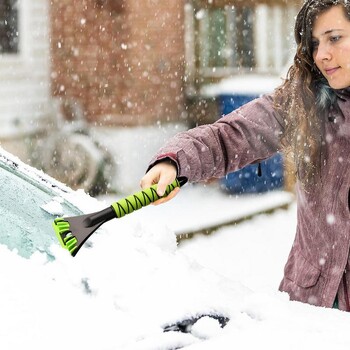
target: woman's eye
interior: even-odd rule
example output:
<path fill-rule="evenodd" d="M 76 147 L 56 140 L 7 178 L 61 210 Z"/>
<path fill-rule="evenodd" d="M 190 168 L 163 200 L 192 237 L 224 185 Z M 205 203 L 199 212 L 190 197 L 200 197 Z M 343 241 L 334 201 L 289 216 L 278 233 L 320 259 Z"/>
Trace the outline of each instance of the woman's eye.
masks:
<path fill-rule="evenodd" d="M 342 37 L 340 36 L 331 36 L 330 39 L 331 42 L 335 42 L 340 41 L 338 40 Z"/>
<path fill-rule="evenodd" d="M 312 41 L 312 51 L 314 51 L 318 48 L 319 42 L 317 41 Z"/>

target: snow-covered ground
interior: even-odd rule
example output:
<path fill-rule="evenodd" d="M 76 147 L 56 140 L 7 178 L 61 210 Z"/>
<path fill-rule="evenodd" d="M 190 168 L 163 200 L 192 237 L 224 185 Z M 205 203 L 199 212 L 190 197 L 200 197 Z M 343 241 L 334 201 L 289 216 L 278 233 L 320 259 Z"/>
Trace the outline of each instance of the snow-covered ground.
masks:
<path fill-rule="evenodd" d="M 182 346 L 189 350 L 218 349 L 330 349 L 344 350 L 350 348 L 350 315 L 336 310 L 326 309 L 289 301 L 287 295 L 277 291 L 287 256 L 293 240 L 296 222 L 296 209 L 293 203 L 288 210 L 280 210 L 270 215 L 261 215 L 239 225 L 223 228 L 210 236 L 197 236 L 191 240 L 183 241 L 177 247 L 175 231 L 159 219 L 160 206 L 149 206 L 147 217 L 132 214 L 124 218 L 107 223 L 102 231 L 91 236 L 92 248 L 83 248 L 74 259 L 58 245 L 53 245 L 51 249 L 56 260 L 49 262 L 44 254 L 36 253 L 28 260 L 0 245 L 0 296 L 0 347 L 7 350 L 32 349 L 110 349 L 141 350 L 172 349 Z M 202 318 L 192 327 L 192 333 L 163 332 L 161 328 L 182 319 L 194 317 L 203 314 L 219 314 L 230 318 L 230 322 L 222 330 L 214 319 Z M 165 204 L 169 211 L 174 210 L 174 221 L 182 221 L 175 213 L 178 205 L 184 206 L 197 196 L 199 202 L 190 209 L 196 221 L 203 213 L 199 212 L 208 190 L 197 186 L 195 195 L 184 189 L 174 200 Z M 71 197 L 88 211 L 103 207 L 103 203 L 97 203 L 93 209 L 80 192 Z M 212 217 L 218 216 L 221 208 L 209 212 Z M 187 202 L 184 197 L 193 198 Z M 252 208 L 255 202 L 251 197 Z"/>

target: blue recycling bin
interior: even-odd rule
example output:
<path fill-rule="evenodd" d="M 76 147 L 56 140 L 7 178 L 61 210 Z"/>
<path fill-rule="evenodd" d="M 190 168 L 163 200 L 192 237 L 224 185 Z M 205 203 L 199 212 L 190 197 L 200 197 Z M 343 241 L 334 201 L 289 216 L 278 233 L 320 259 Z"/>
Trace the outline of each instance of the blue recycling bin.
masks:
<path fill-rule="evenodd" d="M 222 180 L 222 185 L 224 189 L 230 193 L 238 194 L 249 193 L 260 193 L 283 188 L 284 182 L 283 158 L 281 154 L 277 154 L 272 157 L 263 161 L 258 164 L 249 165 L 242 169 L 227 175 Z M 219 99 L 221 114 L 223 115 L 227 114 L 253 99 L 259 97 L 257 95 L 221 94 L 223 95 L 219 95 Z"/>

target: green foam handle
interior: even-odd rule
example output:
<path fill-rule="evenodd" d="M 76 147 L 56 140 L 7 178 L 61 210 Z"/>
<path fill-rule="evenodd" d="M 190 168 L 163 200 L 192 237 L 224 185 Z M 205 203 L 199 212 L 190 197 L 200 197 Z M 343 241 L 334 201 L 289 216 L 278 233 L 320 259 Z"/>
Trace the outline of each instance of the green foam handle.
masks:
<path fill-rule="evenodd" d="M 170 192 L 172 192 L 176 187 L 180 187 L 180 182 L 176 179 L 171 184 L 167 186 L 166 190 L 163 196 L 159 196 L 156 191 L 157 189 L 157 185 L 154 185 L 147 189 L 134 194 L 127 197 L 111 204 L 116 214 L 117 219 L 123 216 L 150 204 L 156 201 L 161 198 L 168 196 Z"/>

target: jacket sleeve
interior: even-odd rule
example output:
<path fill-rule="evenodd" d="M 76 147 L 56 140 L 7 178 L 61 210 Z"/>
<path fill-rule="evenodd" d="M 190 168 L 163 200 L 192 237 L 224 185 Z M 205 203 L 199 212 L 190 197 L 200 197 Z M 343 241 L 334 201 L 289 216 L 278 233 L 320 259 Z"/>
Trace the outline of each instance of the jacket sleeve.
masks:
<path fill-rule="evenodd" d="M 178 177 L 186 177 L 191 183 L 212 178 L 224 177 L 229 172 L 235 171 L 245 166 L 267 158 L 281 150 L 280 139 L 283 132 L 283 120 L 273 108 L 273 95 L 265 95 L 250 102 L 220 119 L 212 124 L 200 126 L 178 134 L 171 138 L 159 151 L 151 161 L 150 167 L 166 158 L 175 162 L 178 170 Z"/>

